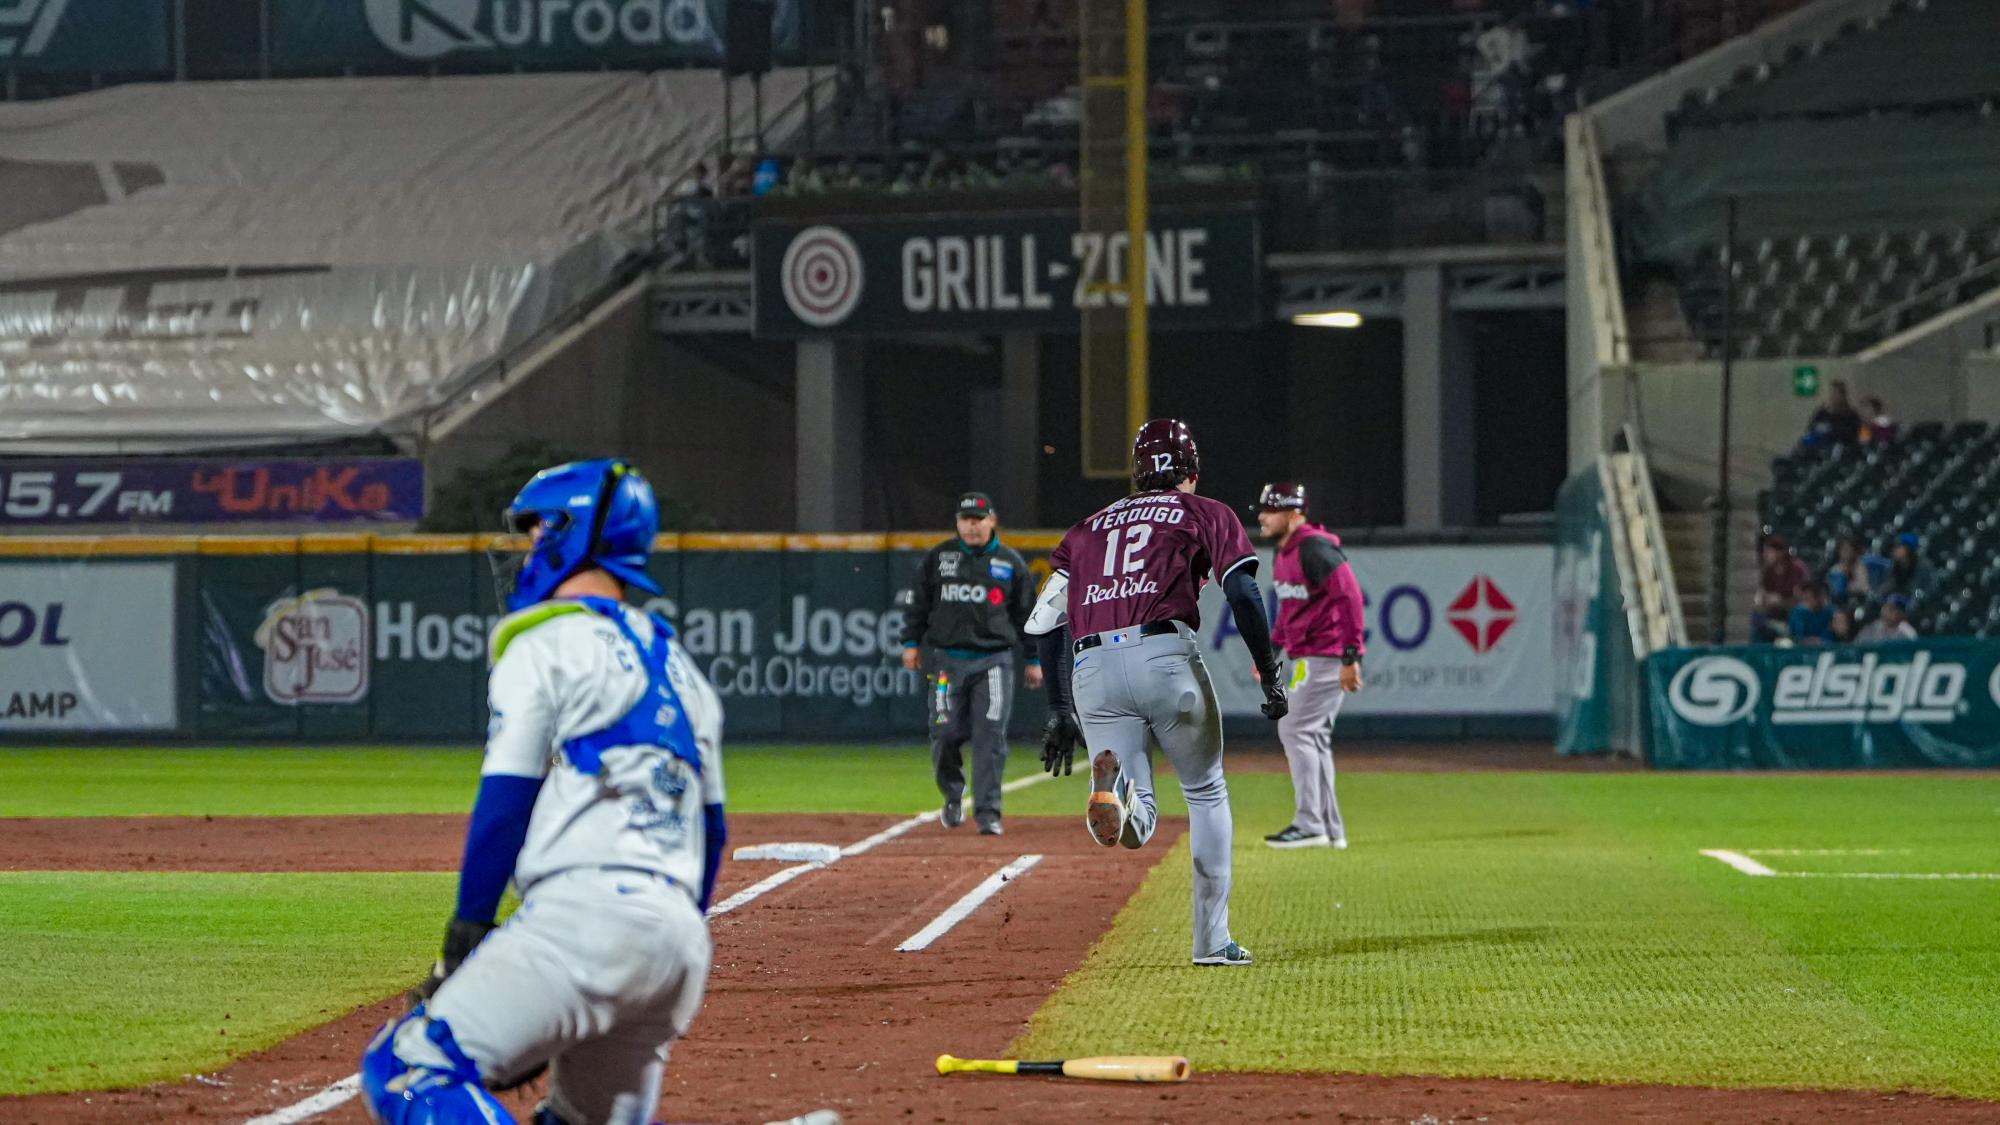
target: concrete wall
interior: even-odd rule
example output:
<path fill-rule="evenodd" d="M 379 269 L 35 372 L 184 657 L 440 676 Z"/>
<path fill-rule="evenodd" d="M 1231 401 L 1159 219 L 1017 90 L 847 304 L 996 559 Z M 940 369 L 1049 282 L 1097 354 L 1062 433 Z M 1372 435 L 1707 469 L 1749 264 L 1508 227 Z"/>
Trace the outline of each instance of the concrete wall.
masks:
<path fill-rule="evenodd" d="M 793 513 L 793 422 L 791 349 L 719 340 L 715 350 L 698 352 L 652 332 L 643 295 L 615 312 L 425 453 L 427 473 L 433 490 L 463 469 L 490 461 L 522 441 L 539 440 L 586 457 L 620 455 L 631 459 L 663 494 L 690 501 L 719 524 L 733 530 L 787 530 Z"/>

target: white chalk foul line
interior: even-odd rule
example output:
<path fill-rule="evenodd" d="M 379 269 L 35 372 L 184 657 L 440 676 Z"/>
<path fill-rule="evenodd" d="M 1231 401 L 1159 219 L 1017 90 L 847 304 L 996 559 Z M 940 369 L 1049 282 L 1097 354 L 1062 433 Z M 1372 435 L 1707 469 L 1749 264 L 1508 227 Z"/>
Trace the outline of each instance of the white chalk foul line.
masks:
<path fill-rule="evenodd" d="M 1810 857 L 1845 856 L 1913 855 L 1914 849 L 1904 848 L 1824 848 L 1814 849 L 1792 848 L 1737 848 L 1741 854 L 1753 856 Z"/>
<path fill-rule="evenodd" d="M 1037 853 L 1022 856 L 990 876 L 896 948 L 897 952 L 917 952 L 925 949 L 974 912 L 977 908 L 996 895 L 1010 882 L 1016 879 L 1039 863 L 1043 857 Z"/>
<path fill-rule="evenodd" d="M 359 1077 L 357 1073 L 347 1077 L 299 1103 L 247 1121 L 243 1125 L 298 1125 L 347 1102 L 359 1094 Z M 829 866 L 830 861 L 806 863 L 783 869 L 711 907 L 709 916 L 714 917 L 737 910 L 765 894 L 810 872 Z M 932 810 L 909 818 L 839 850 L 842 858 L 863 854 L 920 826 L 940 819 L 941 812 Z M 1050 778 L 1051 774 L 1037 773 L 1003 784 L 1002 792 L 1014 792 Z"/>
<path fill-rule="evenodd" d="M 296 1104 L 247 1121 L 244 1125 L 297 1125 L 343 1104 L 357 1095 L 360 1087 L 360 1078 L 357 1074 L 349 1076 Z"/>
<path fill-rule="evenodd" d="M 1721 849 L 1703 849 L 1700 854 L 1720 861 L 1746 875 L 1755 876 L 1774 876 L 1778 872 L 1738 852 Z"/>
<path fill-rule="evenodd" d="M 1919 873 L 1796 871 L 1777 871 L 1737 851 L 1718 849 L 1702 849 L 1700 854 L 1718 860 L 1746 875 L 1765 877 L 1796 878 L 1896 880 L 1962 880 L 1981 881 L 2000 880 L 2000 873 L 1986 872 L 1941 872 Z M 1810 850 L 1756 849 L 1757 854 L 1780 855 L 1862 855 L 1907 854 L 1908 849 L 1895 850 L 1841 849 Z"/>

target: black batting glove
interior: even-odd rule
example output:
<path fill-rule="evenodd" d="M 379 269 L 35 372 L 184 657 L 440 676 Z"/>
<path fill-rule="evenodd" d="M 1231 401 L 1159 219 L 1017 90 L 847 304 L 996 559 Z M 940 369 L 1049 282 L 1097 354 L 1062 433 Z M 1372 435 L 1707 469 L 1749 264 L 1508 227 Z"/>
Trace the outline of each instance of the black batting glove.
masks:
<path fill-rule="evenodd" d="M 409 992 L 407 999 L 411 1006 L 426 1003 L 448 977 L 454 973 L 481 941 L 497 927 L 490 923 L 483 923 L 454 917 L 449 924 L 440 956 L 428 977 Z"/>
<path fill-rule="evenodd" d="M 1260 672 L 1260 684 L 1265 698 L 1260 710 L 1269 721 L 1276 721 L 1285 717 L 1289 710 L 1287 692 L 1282 680 L 1282 665 L 1276 663 Z"/>
<path fill-rule="evenodd" d="M 1043 767 L 1051 776 L 1066 776 L 1072 773 L 1074 752 L 1081 735 L 1074 714 L 1065 710 L 1051 710 L 1045 723 L 1042 759 Z"/>

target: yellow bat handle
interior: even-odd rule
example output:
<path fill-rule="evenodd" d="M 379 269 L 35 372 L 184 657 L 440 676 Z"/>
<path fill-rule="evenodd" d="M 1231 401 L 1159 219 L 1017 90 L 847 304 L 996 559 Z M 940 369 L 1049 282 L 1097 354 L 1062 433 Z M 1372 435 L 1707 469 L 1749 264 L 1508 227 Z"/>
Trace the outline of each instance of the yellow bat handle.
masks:
<path fill-rule="evenodd" d="M 1017 1060 L 984 1060 L 962 1059 L 946 1054 L 939 1056 L 936 1062 L 937 1071 L 941 1075 L 948 1075 L 954 1073 L 987 1073 L 1016 1074 L 1019 1064 Z"/>

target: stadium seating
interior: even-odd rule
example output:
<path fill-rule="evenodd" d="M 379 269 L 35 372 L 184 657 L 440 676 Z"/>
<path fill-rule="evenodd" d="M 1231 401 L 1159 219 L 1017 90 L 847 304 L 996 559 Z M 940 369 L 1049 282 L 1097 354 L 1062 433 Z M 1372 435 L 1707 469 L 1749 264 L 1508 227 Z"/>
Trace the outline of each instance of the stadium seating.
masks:
<path fill-rule="evenodd" d="M 1848 25 L 1821 43 L 1796 45 L 1775 64 L 1746 68 L 1729 84 L 1691 93 L 1670 122 L 1671 148 L 1629 202 L 1627 259 L 1642 269 L 1665 271 L 1677 280 L 1689 329 L 1715 355 L 1728 325 L 1742 357 L 1848 354 L 1865 348 L 1991 290 L 2000 279 L 2000 202 L 1990 187 L 2000 175 L 2000 86 L 1983 45 L 1991 39 L 1993 9 L 1985 0 L 1909 0 L 1879 22 Z M 1738 202 L 1735 254 L 1724 253 L 1726 199 Z M 1733 281 L 1734 309 L 1724 308 Z"/>
<path fill-rule="evenodd" d="M 1947 427 L 1935 422 L 1912 425 L 1894 445 L 1826 445 L 1802 448 L 1773 462 L 1773 486 L 1762 501 L 1765 526 L 1787 537 L 1815 574 L 1823 573 L 1843 533 L 1857 534 L 1874 553 L 1886 555 L 1900 534 L 1914 531 L 1922 540 L 1921 555 L 1935 571 L 1936 585 L 1914 597 L 1910 618 L 1922 634 L 2000 636 L 2000 516 L 1991 499 L 2000 493 L 2000 432 L 1979 421 Z"/>

